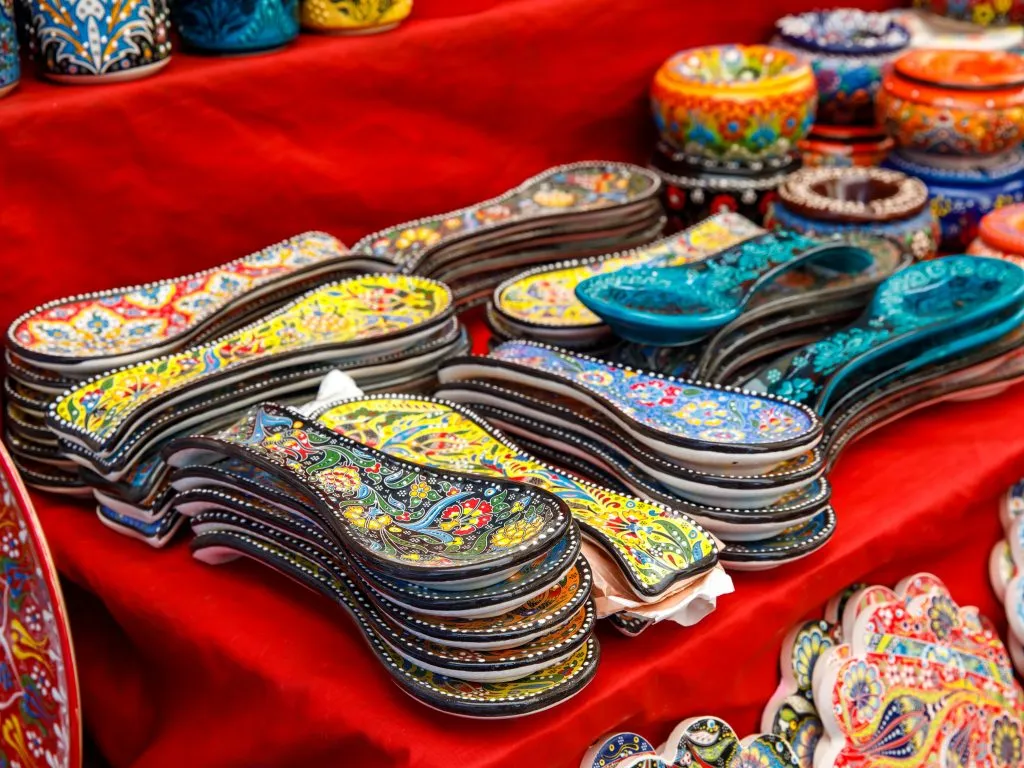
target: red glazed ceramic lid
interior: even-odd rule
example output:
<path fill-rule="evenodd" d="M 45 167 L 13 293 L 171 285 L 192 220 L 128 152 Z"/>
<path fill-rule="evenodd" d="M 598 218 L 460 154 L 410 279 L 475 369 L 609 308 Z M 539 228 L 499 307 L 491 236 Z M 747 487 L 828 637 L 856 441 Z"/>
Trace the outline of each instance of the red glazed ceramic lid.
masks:
<path fill-rule="evenodd" d="M 992 90 L 1024 87 L 1024 57 L 1017 54 L 1001 51 L 926 50 L 911 51 L 899 58 L 894 65 L 896 72 L 902 76 L 933 87 L 963 90 Z"/>
<path fill-rule="evenodd" d="M 81 765 L 81 714 L 75 662 L 69 626 L 57 574 L 32 503 L 7 451 L 0 445 L 0 562 L 4 572 L 3 600 L 0 610 L 0 670 L 0 716 L 3 720 L 5 737 L 0 744 L 0 763 L 28 768 L 76 768 Z"/>
<path fill-rule="evenodd" d="M 985 215 L 980 224 L 979 233 L 984 244 L 1000 252 L 1017 255 L 1024 255 L 1024 204 L 1015 204 L 999 208 Z"/>

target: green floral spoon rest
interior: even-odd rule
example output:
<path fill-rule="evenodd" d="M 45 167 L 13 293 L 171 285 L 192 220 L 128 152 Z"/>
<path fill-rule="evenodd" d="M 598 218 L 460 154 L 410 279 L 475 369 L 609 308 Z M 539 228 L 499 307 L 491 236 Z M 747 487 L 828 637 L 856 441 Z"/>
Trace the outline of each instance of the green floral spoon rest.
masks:
<path fill-rule="evenodd" d="M 323 524 L 346 549 L 375 569 L 398 578 L 425 583 L 490 576 L 497 582 L 560 542 L 571 520 L 567 504 L 548 492 L 503 478 L 491 479 L 451 472 L 438 472 L 383 453 L 332 432 L 294 410 L 267 403 L 252 414 L 245 429 L 233 430 L 234 436 L 180 438 L 169 443 L 164 456 L 172 466 L 182 466 L 214 456 L 241 458 L 278 476 L 313 502 Z M 456 520 L 458 533 L 449 523 Z"/>
<path fill-rule="evenodd" d="M 896 366 L 906 373 L 918 362 L 928 364 L 958 350 L 957 342 L 990 322 L 1012 318 L 1024 303 L 1024 269 L 1010 262 L 975 256 L 950 256 L 912 265 L 883 282 L 859 321 L 840 332 L 779 358 L 744 384 L 749 390 L 780 395 L 812 406 L 820 413 L 826 413 L 833 401 L 854 378 Z"/>
<path fill-rule="evenodd" d="M 738 317 L 755 293 L 795 267 L 815 260 L 836 270 L 854 273 L 867 271 L 874 266 L 874 257 L 867 250 L 842 243 L 825 243 L 788 231 L 779 231 L 746 241 L 704 260 L 677 267 L 642 267 L 596 276 L 579 284 L 576 289 L 578 299 L 603 320 L 621 337 L 634 342 L 668 346 L 693 343 L 721 328 Z"/>

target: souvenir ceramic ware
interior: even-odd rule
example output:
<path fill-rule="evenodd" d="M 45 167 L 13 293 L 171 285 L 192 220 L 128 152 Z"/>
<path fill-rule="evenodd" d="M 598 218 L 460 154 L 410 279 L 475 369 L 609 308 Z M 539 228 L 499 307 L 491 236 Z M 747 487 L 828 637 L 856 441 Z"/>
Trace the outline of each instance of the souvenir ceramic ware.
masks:
<path fill-rule="evenodd" d="M 860 232 L 885 237 L 897 243 L 906 252 L 919 259 L 929 258 L 937 253 L 939 230 L 935 218 L 928 205 L 927 189 L 922 182 L 898 172 L 874 168 L 819 168 L 805 169 L 789 177 L 779 190 L 779 198 L 772 204 L 766 224 L 771 229 L 792 230 L 813 237 L 843 236 L 849 233 Z"/>
<path fill-rule="evenodd" d="M 657 752 L 654 746 L 643 737 L 635 733 L 629 732 L 619 732 L 602 737 L 591 746 L 584 755 L 579 768 L 616 768 L 627 759 L 637 756 L 656 756 Z"/>
<path fill-rule="evenodd" d="M 448 361 L 439 372 L 439 381 L 447 383 L 469 379 L 495 380 L 523 384 L 572 398 L 601 412 L 626 433 L 652 451 L 701 469 L 716 468 L 723 474 L 757 474 L 809 452 L 820 439 L 822 426 L 810 410 L 783 398 L 751 396 L 744 392 L 638 372 L 531 342 L 508 342 L 497 347 L 488 357 L 459 358 Z"/>
<path fill-rule="evenodd" d="M 799 169 L 801 165 L 800 157 L 794 153 L 752 161 L 719 161 L 699 156 L 691 156 L 677 150 L 665 142 L 659 142 L 649 166 L 662 180 L 662 202 L 669 217 L 670 231 L 688 227 L 710 216 L 727 212 L 735 212 L 758 224 L 762 223 L 769 204 L 775 197 L 777 188 L 789 174 Z"/>
<path fill-rule="evenodd" d="M 1001 500 L 1000 507 L 1000 520 L 1005 531 L 1009 528 L 1016 519 L 1024 515 L 1024 477 L 1008 489 Z"/>
<path fill-rule="evenodd" d="M 840 271 L 860 272 L 872 266 L 873 258 L 866 250 L 841 242 L 821 242 L 792 232 L 780 231 L 746 241 L 697 263 L 670 268 L 642 267 L 587 279 L 576 288 L 577 297 L 592 311 L 603 318 L 619 336 L 630 341 L 670 346 L 696 342 L 737 319 L 755 295 L 790 270 L 814 260 Z"/>
<path fill-rule="evenodd" d="M 0 0 L 0 97 L 4 96 L 16 87 L 20 79 L 20 61 L 15 16 L 15 0 Z"/>
<path fill-rule="evenodd" d="M 884 281 L 861 319 L 844 330 L 773 362 L 745 383 L 750 390 L 776 393 L 800 402 L 813 404 L 818 413 L 826 413 L 842 395 L 856 385 L 858 376 L 876 384 L 875 371 L 905 373 L 963 352 L 963 340 L 972 340 L 971 331 L 991 321 L 1013 325 L 1024 293 L 1024 270 L 1014 264 L 964 255 L 919 263 Z M 976 345 L 994 340 L 986 337 Z"/>
<path fill-rule="evenodd" d="M 816 86 L 810 65 L 801 57 L 790 52 L 761 45 L 726 45 L 695 48 L 678 53 L 665 62 L 655 76 L 651 91 L 652 108 L 655 121 L 663 139 L 685 153 L 719 159 L 758 159 L 784 155 L 795 149 L 798 141 L 804 137 L 813 121 L 817 103 Z"/>
<path fill-rule="evenodd" d="M 731 542 L 722 549 L 721 560 L 728 570 L 763 570 L 777 567 L 806 557 L 822 548 L 834 534 L 836 525 L 836 516 L 831 506 L 827 506 L 810 520 L 787 528 L 777 535 L 767 539 L 743 542 Z"/>
<path fill-rule="evenodd" d="M 1004 52 L 918 50 L 903 54 L 886 72 L 877 98 L 879 122 L 883 123 L 900 148 L 920 152 L 965 156 L 990 155 L 1016 148 L 1024 138 L 1024 56 Z"/>
<path fill-rule="evenodd" d="M 959 608 L 938 578 L 922 573 L 902 581 L 888 600 L 882 592 L 873 605 L 859 608 L 851 602 L 844 611 L 843 644 L 826 650 L 813 672 L 814 695 L 825 728 L 815 754 L 815 767 L 856 766 L 865 768 L 954 764 L 985 766 L 1013 766 L 1021 764 L 1022 719 L 1024 715 L 1024 693 L 1013 677 L 1010 659 L 994 628 L 972 608 Z"/>
<path fill-rule="evenodd" d="M 799 147 L 804 167 L 861 167 L 878 166 L 886 159 L 895 144 L 892 139 L 881 126 L 837 126 L 815 125 L 806 138 L 800 142 Z"/>
<path fill-rule="evenodd" d="M 1005 603 L 1008 583 L 1020 572 L 1014 560 L 1012 550 L 1008 541 L 1003 539 L 994 546 L 989 556 L 989 576 L 991 586 L 999 601 Z"/>
<path fill-rule="evenodd" d="M 191 49 L 211 53 L 239 54 L 266 51 L 281 48 L 297 38 L 299 30 L 299 0 L 177 0 L 173 6 L 175 25 L 183 40 Z"/>
<path fill-rule="evenodd" d="M 941 249 L 955 253 L 963 252 L 977 235 L 981 219 L 989 212 L 1010 204 L 1024 202 L 1024 152 L 1016 148 L 990 157 L 955 157 L 920 155 L 900 151 L 892 153 L 885 163 L 887 167 L 918 178 L 926 184 L 932 210 L 938 220 L 941 232 Z"/>
<path fill-rule="evenodd" d="M 0 628 L 6 675 L 3 680 L 3 699 L 7 704 L 4 715 L 6 735 L 0 747 L 0 761 L 29 768 L 81 765 L 82 756 L 82 727 L 79 691 L 69 625 L 57 573 L 30 498 L 5 451 L 0 447 L 0 555 L 4 574 L 3 609 L 0 613 Z"/>
<path fill-rule="evenodd" d="M 381 32 L 393 29 L 410 15 L 413 5 L 412 0 L 301 0 L 301 22 L 304 29 L 315 31 L 343 34 L 367 34 Z"/>
<path fill-rule="evenodd" d="M 476 683 L 435 673 L 417 666 L 386 641 L 376 628 L 383 619 L 369 600 L 359 597 L 346 583 L 311 559 L 299 556 L 275 545 L 238 532 L 222 531 L 197 536 L 192 545 L 193 555 L 206 562 L 217 562 L 240 554 L 252 557 L 339 603 L 352 616 L 374 654 L 404 691 L 428 706 L 451 714 L 487 718 L 515 717 L 546 709 L 562 702 L 581 690 L 592 678 L 596 670 L 599 652 L 596 640 L 591 638 L 567 659 L 533 675 L 513 681 Z"/>
<path fill-rule="evenodd" d="M 1024 522 L 1018 519 L 1013 522 L 1007 530 L 1006 538 L 1010 549 L 1015 572 L 1006 584 L 1003 596 L 1003 600 L 1007 610 L 1007 617 L 1010 629 L 1019 643 L 1024 643 L 1024 596 L 1024 581 L 1019 573 L 1024 569 Z"/>
<path fill-rule="evenodd" d="M 113 530 L 146 543 L 155 548 L 161 548 L 171 541 L 181 527 L 186 518 L 182 515 L 172 510 L 167 512 L 161 516 L 148 521 L 142 521 L 137 517 L 126 515 L 102 503 L 97 505 L 97 516 L 102 523 Z"/>
<path fill-rule="evenodd" d="M 810 60 L 817 84 L 818 98 L 817 122 L 825 124 L 848 124 L 871 125 L 875 122 L 874 97 L 880 85 L 883 67 L 910 45 L 910 32 L 886 13 L 869 13 L 849 7 L 828 11 L 818 11 L 782 17 L 776 24 L 778 36 L 773 42 L 773 46 L 790 50 Z"/>
<path fill-rule="evenodd" d="M 570 504 L 574 516 L 587 537 L 599 544 L 617 563 L 633 590 L 644 600 L 656 599 L 676 584 L 715 567 L 715 548 L 710 538 L 683 513 L 586 483 L 554 471 L 520 450 L 468 410 L 446 402 L 428 399 L 393 397 L 349 401 L 316 409 L 312 415 L 334 430 L 395 455 L 406 456 L 442 469 L 458 468 L 489 476 L 513 476 L 556 494 Z M 459 438 L 448 443 L 427 436 L 447 433 Z M 655 537 L 659 554 L 652 557 Z M 650 536 L 651 547 L 644 545 Z"/>
<path fill-rule="evenodd" d="M 763 233 L 761 229 L 737 214 L 724 213 L 705 220 L 685 231 L 657 241 L 647 246 L 600 256 L 581 261 L 562 262 L 529 270 L 500 285 L 495 289 L 491 305 L 502 323 L 508 325 L 511 332 L 539 340 L 569 346 L 592 344 L 609 335 L 609 329 L 577 299 L 574 290 L 582 281 L 594 276 L 640 265 L 675 266 L 700 260 L 713 253 Z"/>
<path fill-rule="evenodd" d="M 342 273 L 370 269 L 380 262 L 346 255 L 346 249 L 337 239 L 324 233 L 308 232 L 231 262 L 205 271 L 135 287 L 106 290 L 52 301 L 23 314 L 12 323 L 7 334 L 8 347 L 23 361 L 64 376 L 96 373 L 179 349 L 208 329 L 249 307 L 271 299 L 274 293 L 286 289 L 295 292 Z"/>
<path fill-rule="evenodd" d="M 36 57 L 46 78 L 64 83 L 87 84 L 117 82 L 134 79 L 154 74 L 169 63 L 171 54 L 170 27 L 168 9 L 165 0 L 143 0 L 131 3 L 123 3 L 112 0 L 68 0 L 64 3 L 47 0 L 31 0 L 32 22 L 35 39 Z"/>
<path fill-rule="evenodd" d="M 1016 204 L 1003 207 L 988 214 L 982 219 L 980 227 L 980 238 L 987 246 L 1004 254 L 1016 255 L 1024 257 L 1024 204 Z"/>
<path fill-rule="evenodd" d="M 993 26 L 1016 25 L 1024 23 L 1024 3 L 1018 0 L 914 0 L 914 7 L 949 19 L 966 22 L 980 26 Z"/>
<path fill-rule="evenodd" d="M 512 243 L 511 252 L 523 249 L 538 238 L 537 231 L 593 232 L 591 220 L 597 214 L 621 216 L 636 210 L 645 211 L 656 205 L 659 181 L 654 174 L 636 166 L 614 163 L 577 163 L 549 169 L 500 196 L 464 209 L 407 222 L 366 236 L 353 246 L 352 252 L 369 254 L 390 261 L 406 273 L 432 274 L 437 265 L 460 258 L 473 260 L 478 251 L 495 243 Z"/>
<path fill-rule="evenodd" d="M 673 730 L 661 751 L 661 756 L 668 766 L 714 766 L 724 768 L 747 768 L 752 765 L 761 768 L 792 768 L 798 765 L 793 749 L 786 740 L 771 734 L 755 734 L 740 740 L 731 726 L 720 718 L 704 716 L 685 720 Z"/>
<path fill-rule="evenodd" d="M 177 354 L 156 358 L 94 377 L 63 395 L 51 409 L 50 426 L 69 441 L 97 452 L 111 452 L 144 413 L 245 377 L 251 368 L 264 372 L 326 359 L 345 360 L 347 347 L 364 357 L 411 346 L 452 315 L 451 293 L 442 285 L 426 279 L 393 275 L 366 275 L 319 287 L 259 321 L 219 339 Z"/>

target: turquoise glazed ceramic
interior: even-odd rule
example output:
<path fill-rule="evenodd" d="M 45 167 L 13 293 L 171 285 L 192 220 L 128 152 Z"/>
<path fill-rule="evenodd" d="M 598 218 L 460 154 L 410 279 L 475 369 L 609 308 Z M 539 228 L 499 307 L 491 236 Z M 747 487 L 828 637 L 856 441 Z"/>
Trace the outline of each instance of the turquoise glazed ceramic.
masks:
<path fill-rule="evenodd" d="M 269 50 L 281 47 L 296 39 L 299 31 L 299 0 L 178 0 L 175 4 L 175 23 L 182 38 L 189 46 L 202 51 L 218 53 L 249 53 Z"/>
<path fill-rule="evenodd" d="M 692 343 L 705 337 L 738 317 L 752 296 L 784 273 L 813 259 L 845 271 L 858 272 L 872 267 L 873 257 L 866 250 L 841 243 L 826 244 L 792 232 L 780 231 L 752 239 L 702 261 L 673 268 L 640 268 L 601 275 L 585 281 L 575 288 L 578 298 L 623 338 L 638 343 L 668 346 Z"/>
<path fill-rule="evenodd" d="M 14 0 L 0 0 L 0 96 L 5 95 L 15 88 L 19 81 L 20 75 L 19 48 L 18 44 L 15 17 Z"/>

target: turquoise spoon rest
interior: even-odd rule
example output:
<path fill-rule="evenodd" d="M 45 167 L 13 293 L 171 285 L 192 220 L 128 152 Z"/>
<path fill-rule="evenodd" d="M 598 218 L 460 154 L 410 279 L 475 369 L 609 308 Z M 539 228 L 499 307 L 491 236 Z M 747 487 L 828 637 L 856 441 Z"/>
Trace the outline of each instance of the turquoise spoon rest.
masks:
<path fill-rule="evenodd" d="M 862 248 L 843 243 L 824 243 L 792 232 L 780 231 L 749 240 L 702 261 L 675 267 L 641 267 L 595 276 L 575 287 L 578 299 L 608 324 L 617 335 L 630 341 L 665 346 L 688 344 L 700 340 L 739 317 L 753 295 L 790 270 L 813 260 L 839 272 L 857 273 L 869 270 L 876 262 L 871 253 Z"/>
<path fill-rule="evenodd" d="M 904 373 L 964 351 L 961 341 L 993 322 L 997 338 L 1007 322 L 1024 306 L 1024 269 L 1007 261 L 975 256 L 951 256 L 913 265 L 882 282 L 860 320 L 842 331 L 778 359 L 745 383 L 747 389 L 779 395 L 811 405 L 822 414 L 855 377 L 862 379 L 892 366 Z M 979 339 L 992 340 L 991 334 L 979 334 Z"/>

